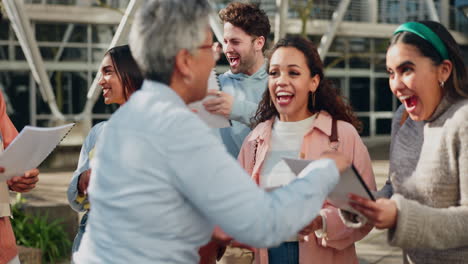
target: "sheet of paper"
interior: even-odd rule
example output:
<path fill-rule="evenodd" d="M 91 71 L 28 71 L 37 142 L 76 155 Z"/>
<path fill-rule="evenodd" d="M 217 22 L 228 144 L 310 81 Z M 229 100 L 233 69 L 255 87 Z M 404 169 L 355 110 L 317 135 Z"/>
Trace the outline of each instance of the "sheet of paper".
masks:
<path fill-rule="evenodd" d="M 349 204 L 349 200 L 348 196 L 350 192 L 369 199 L 375 200 L 370 190 L 353 166 L 352 166 L 340 175 L 340 179 L 338 183 L 332 191 L 328 194 L 327 200 L 335 206 L 342 209 L 358 214 Z M 289 158 L 283 158 L 294 174 L 299 175 L 302 170 L 310 163 L 314 161 L 308 160 L 297 159 Z"/>
<path fill-rule="evenodd" d="M 188 105 L 188 107 L 197 111 L 197 115 L 210 127 L 215 128 L 222 128 L 230 126 L 229 120 L 223 116 L 209 113 L 210 112 L 206 111 L 204 105 L 203 107 L 203 102 L 207 100 L 212 98 L 216 98 L 216 96 L 206 96 L 203 100 L 192 103 Z M 218 79 L 214 70 L 213 69 L 209 77 L 208 84 L 208 89 L 220 90 L 220 87 Z"/>
<path fill-rule="evenodd" d="M 29 126 L 25 126 L 15 139 L 10 144 L 0 155 L 0 166 L 5 168 L 5 172 L 0 175 L 0 181 L 9 180 L 11 177 L 23 175 L 27 171 L 38 167 L 55 148 L 67 134 L 75 124 L 73 123 L 61 126 L 42 128 Z"/>

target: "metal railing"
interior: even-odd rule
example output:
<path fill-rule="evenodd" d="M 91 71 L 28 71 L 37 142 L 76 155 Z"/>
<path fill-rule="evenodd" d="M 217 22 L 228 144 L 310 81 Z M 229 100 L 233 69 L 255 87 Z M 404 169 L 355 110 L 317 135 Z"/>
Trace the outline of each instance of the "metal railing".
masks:
<path fill-rule="evenodd" d="M 378 23 L 393 24 L 400 24 L 407 21 L 422 20 L 426 20 L 430 19 L 429 9 L 425 0 L 378 0 Z M 344 21 L 363 22 L 369 21 L 369 17 L 368 0 L 352 0 L 345 14 Z M 332 15 L 338 6 L 341 0 L 315 0 L 310 17 L 310 19 L 331 20 Z M 449 28 L 458 32 L 468 33 L 468 19 L 457 9 L 453 6 L 449 6 Z M 258 0 L 253 2 L 259 3 L 261 8 L 271 17 L 274 17 L 277 11 L 276 0 Z M 217 9 L 225 7 L 231 1 L 221 0 L 213 0 Z M 289 4 L 288 18 L 298 18 L 298 13 Z M 434 3 L 440 17 L 442 10 L 440 1 L 435 0 Z M 291 1 L 294 2 L 304 2 L 300 0 Z"/>

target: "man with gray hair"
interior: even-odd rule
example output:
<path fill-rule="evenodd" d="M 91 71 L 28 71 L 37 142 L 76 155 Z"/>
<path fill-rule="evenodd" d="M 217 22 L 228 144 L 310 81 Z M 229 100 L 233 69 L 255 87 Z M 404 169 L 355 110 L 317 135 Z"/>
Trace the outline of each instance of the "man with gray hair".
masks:
<path fill-rule="evenodd" d="M 338 180 L 340 171 L 350 165 L 343 155 L 336 153 L 324 155 L 322 160 L 310 164 L 302 173 L 303 177 L 283 188 L 267 193 L 258 188 L 255 184 L 212 134 L 207 126 L 185 105 L 201 99 L 206 95 L 208 77 L 214 65 L 214 54 L 212 48 L 212 34 L 208 25 L 208 16 L 212 10 L 207 0 L 147 0 L 137 13 L 129 39 L 132 52 L 145 78 L 142 88 L 131 97 L 109 120 L 96 147 L 91 180 L 88 191 L 92 208 L 80 249 L 74 256 L 77 263 L 198 263 L 198 247 L 208 242 L 214 226 L 218 225 L 227 233 L 241 242 L 260 247 L 267 247 L 278 244 L 296 233 L 315 218 L 326 196 Z"/>

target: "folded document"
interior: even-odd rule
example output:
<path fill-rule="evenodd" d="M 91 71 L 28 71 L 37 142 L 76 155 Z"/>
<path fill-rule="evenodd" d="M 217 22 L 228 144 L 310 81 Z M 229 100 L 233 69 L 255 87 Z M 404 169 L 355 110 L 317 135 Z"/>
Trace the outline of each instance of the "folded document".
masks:
<path fill-rule="evenodd" d="M 354 167 L 353 165 L 340 175 L 340 179 L 338 183 L 332 191 L 328 194 L 327 200 L 336 207 L 358 214 L 360 214 L 355 210 L 349 205 L 349 200 L 348 195 L 351 193 L 373 200 L 375 199 L 370 190 L 360 175 Z M 283 158 L 294 174 L 298 175 L 307 165 L 314 161 L 308 160 L 297 159 L 289 158 Z"/>
<path fill-rule="evenodd" d="M 25 126 L 15 139 L 10 144 L 0 155 L 0 167 L 5 168 L 5 172 L 0 174 L 0 181 L 4 181 L 16 176 L 22 175 L 27 171 L 38 167 L 49 155 L 68 133 L 74 125 L 74 123 L 63 125 L 64 126 L 42 128 L 29 126 Z"/>

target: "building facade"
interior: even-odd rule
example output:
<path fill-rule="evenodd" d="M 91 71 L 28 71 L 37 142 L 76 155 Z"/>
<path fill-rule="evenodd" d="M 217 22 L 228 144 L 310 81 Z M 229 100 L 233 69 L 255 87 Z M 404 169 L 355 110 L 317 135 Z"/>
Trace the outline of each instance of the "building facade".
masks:
<path fill-rule="evenodd" d="M 412 20 L 431 20 L 431 11 L 429 3 L 433 4 L 441 22 L 452 31 L 466 55 L 468 50 L 468 19 L 454 5 L 455 1 L 443 0 L 434 1 L 418 0 L 352 0 L 348 4 L 341 23 L 336 27 L 331 44 L 324 58 L 326 74 L 350 101 L 364 125 L 362 135 L 367 142 L 380 142 L 389 140 L 391 118 L 399 103 L 390 91 L 385 66 L 385 54 L 389 38 L 398 24 Z M 86 96 L 96 74 L 97 70 L 130 0 L 24 0 L 25 11 L 31 20 L 31 27 L 35 37 L 55 95 L 58 109 L 70 120 L 81 111 L 88 100 Z M 53 119 L 48 104 L 44 101 L 32 75 L 17 37 L 8 20 L 5 16 L 0 22 L 0 87 L 6 95 L 8 102 L 8 112 L 18 129 L 26 125 L 50 126 Z M 307 34 L 318 46 L 323 35 L 328 34 L 333 23 L 333 16 L 342 0 L 314 0 L 307 25 Z M 302 0 L 290 0 L 287 9 L 287 18 L 282 20 L 285 26 L 286 34 L 299 34 L 302 27 L 295 4 L 306 2 Z M 115 110 L 117 106 L 105 106 L 101 98 L 96 101 L 92 114 L 93 123 L 106 119 Z M 276 0 L 251 1 L 258 3 L 268 14 L 275 30 L 275 20 L 280 9 L 276 5 Z M 223 8 L 230 1 L 214 0 L 217 9 Z M 218 66 L 220 71 L 227 69 L 225 60 L 221 60 Z"/>

